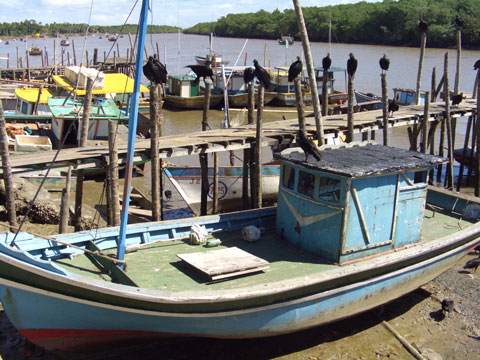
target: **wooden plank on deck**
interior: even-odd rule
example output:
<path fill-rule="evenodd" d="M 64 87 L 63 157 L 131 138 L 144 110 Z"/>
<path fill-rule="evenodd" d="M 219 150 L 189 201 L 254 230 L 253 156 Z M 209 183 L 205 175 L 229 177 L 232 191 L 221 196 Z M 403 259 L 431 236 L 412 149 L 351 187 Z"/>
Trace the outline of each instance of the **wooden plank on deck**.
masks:
<path fill-rule="evenodd" d="M 209 277 L 213 281 L 260 271 L 265 270 L 269 268 L 269 262 L 236 247 L 194 253 L 176 254 L 180 259 Z"/>

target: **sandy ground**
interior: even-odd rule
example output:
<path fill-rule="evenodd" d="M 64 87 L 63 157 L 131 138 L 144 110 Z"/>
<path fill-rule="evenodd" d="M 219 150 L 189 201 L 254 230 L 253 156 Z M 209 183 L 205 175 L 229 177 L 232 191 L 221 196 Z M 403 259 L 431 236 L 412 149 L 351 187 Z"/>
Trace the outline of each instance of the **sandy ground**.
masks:
<path fill-rule="evenodd" d="M 312 360 L 317 359 L 415 359 L 381 321 L 386 321 L 427 359 L 480 359 L 480 273 L 471 274 L 462 268 L 466 261 L 478 255 L 472 253 L 439 277 L 421 288 L 382 307 L 336 323 L 293 334 L 272 338 L 238 341 L 201 339 L 168 341 L 145 345 L 110 349 L 106 351 L 83 354 L 56 354 L 48 353 L 28 343 L 12 326 L 2 309 L 0 313 L 0 354 L 3 359 L 74 359 L 131 359 L 135 358 L 154 359 L 283 359 L 293 360 L 300 359 Z M 444 299 L 454 300 L 454 311 L 443 315 L 440 302 Z M 27 224 L 25 231 L 31 227 L 46 233 L 53 232 L 51 225 L 43 228 L 37 224 Z"/>

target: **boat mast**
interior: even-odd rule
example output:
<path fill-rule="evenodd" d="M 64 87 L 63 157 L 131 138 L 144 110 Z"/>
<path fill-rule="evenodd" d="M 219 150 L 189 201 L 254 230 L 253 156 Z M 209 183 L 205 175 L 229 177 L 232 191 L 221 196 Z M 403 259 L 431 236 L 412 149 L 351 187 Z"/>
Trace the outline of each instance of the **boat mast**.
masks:
<path fill-rule="evenodd" d="M 123 260 L 125 252 L 126 229 L 128 218 L 128 208 L 132 176 L 134 150 L 138 113 L 138 107 L 140 86 L 143 64 L 143 52 L 145 41 L 147 23 L 148 7 L 148 0 L 142 0 L 142 6 L 140 15 L 139 36 L 137 47 L 137 55 L 135 71 L 134 87 L 132 95 L 131 111 L 130 112 L 128 126 L 129 131 L 128 136 L 127 163 L 126 163 L 124 187 L 122 208 L 121 213 L 119 236 L 117 240 L 117 260 Z M 118 265 L 123 268 L 123 265 Z"/>

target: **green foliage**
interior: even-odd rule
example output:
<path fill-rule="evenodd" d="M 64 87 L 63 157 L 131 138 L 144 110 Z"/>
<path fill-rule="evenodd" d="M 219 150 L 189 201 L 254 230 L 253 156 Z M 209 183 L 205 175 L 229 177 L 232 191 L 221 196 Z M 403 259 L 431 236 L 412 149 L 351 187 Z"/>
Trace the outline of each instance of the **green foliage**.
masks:
<path fill-rule="evenodd" d="M 339 42 L 350 43 L 400 45 L 409 46 L 418 46 L 420 39 L 420 35 L 418 31 L 418 22 L 421 16 L 429 25 L 427 45 L 431 47 L 450 47 L 456 45 L 456 28 L 454 22 L 455 16 L 459 15 L 463 18 L 465 26 L 462 30 L 462 46 L 468 48 L 480 48 L 480 0 L 385 0 L 373 3 L 363 1 L 358 3 L 323 7 L 307 7 L 302 9 L 310 40 L 315 41 L 328 41 L 329 21 L 332 25 L 332 39 Z M 271 13 L 262 10 L 255 13 L 231 14 L 220 18 L 216 23 L 201 23 L 183 31 L 187 33 L 208 34 L 212 28 L 217 36 L 257 38 L 275 39 L 287 34 L 300 38 L 294 9 L 288 9 L 283 11 L 276 10 Z"/>
<path fill-rule="evenodd" d="M 21 37 L 33 35 L 37 33 L 49 36 L 54 36 L 68 34 L 84 34 L 87 28 L 87 24 L 54 23 L 50 24 L 44 24 L 38 23 L 34 20 L 24 20 L 23 22 L 5 23 L 0 23 L 0 36 L 6 36 Z M 89 33 L 136 33 L 138 25 L 127 24 L 123 26 L 100 26 L 94 25 L 89 27 Z M 147 25 L 147 32 L 152 33 L 158 33 L 177 32 L 180 28 L 170 26 Z"/>

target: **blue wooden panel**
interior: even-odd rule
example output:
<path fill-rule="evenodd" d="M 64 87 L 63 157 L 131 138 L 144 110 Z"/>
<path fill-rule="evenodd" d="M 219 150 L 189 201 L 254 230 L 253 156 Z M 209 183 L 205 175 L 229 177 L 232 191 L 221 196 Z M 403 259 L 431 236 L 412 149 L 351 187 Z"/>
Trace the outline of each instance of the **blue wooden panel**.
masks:
<path fill-rule="evenodd" d="M 426 188 L 422 189 L 410 190 L 404 190 L 400 191 L 397 212 L 397 223 L 394 241 L 394 246 L 397 248 L 411 243 L 418 242 L 420 239 L 426 196 Z"/>

